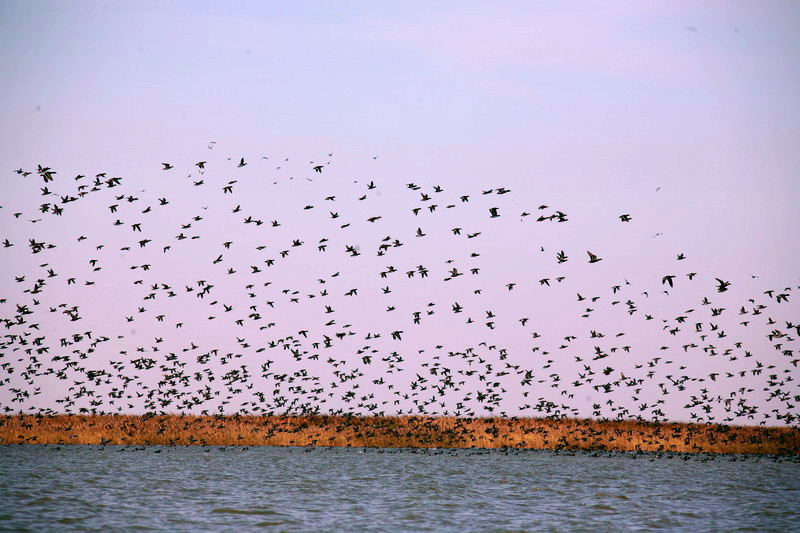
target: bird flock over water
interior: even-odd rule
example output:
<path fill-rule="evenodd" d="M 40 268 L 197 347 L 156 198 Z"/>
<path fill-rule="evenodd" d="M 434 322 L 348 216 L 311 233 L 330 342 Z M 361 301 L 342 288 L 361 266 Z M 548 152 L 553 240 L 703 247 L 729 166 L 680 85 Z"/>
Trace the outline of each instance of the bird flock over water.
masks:
<path fill-rule="evenodd" d="M 629 274 L 619 257 L 570 235 L 570 225 L 598 214 L 578 212 L 502 185 L 475 189 L 393 177 L 377 155 L 365 162 L 376 167 L 369 175 L 350 176 L 338 168 L 333 152 L 311 161 L 272 155 L 224 156 L 213 141 L 193 163 L 156 162 L 146 176 L 124 177 L 103 169 L 76 175 L 41 163 L 12 170 L 3 180 L 0 234 L 3 268 L 0 283 L 0 407 L 4 412 L 79 413 L 321 414 L 578 417 L 797 426 L 800 318 L 792 284 L 764 288 L 756 274 L 739 280 L 697 268 L 690 253 L 661 246 L 670 266 L 659 272 Z M 643 223 L 633 208 L 608 220 L 624 232 Z M 658 243 L 667 229 L 643 227 L 636 234 Z"/>

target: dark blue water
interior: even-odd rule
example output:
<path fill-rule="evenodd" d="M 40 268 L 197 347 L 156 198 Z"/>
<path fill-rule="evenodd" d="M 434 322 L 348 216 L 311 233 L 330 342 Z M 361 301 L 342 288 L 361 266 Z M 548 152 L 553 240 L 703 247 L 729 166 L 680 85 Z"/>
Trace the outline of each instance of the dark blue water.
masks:
<path fill-rule="evenodd" d="M 283 531 L 564 531 L 595 530 L 800 531 L 800 462 L 791 458 L 692 455 L 570 454 L 549 452 L 455 451 L 271 448 L 68 446 L 0 446 L 0 529 L 17 531 L 116 530 L 242 531 L 266 528 Z"/>

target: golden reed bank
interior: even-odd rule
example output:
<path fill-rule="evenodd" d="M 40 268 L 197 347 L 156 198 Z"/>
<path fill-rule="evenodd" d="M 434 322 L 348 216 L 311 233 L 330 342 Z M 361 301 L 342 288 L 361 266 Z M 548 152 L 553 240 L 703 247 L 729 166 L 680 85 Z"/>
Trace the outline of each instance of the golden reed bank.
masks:
<path fill-rule="evenodd" d="M 800 429 L 785 427 L 737 426 L 631 421 L 602 421 L 579 419 L 496 418 L 468 418 L 416 416 L 394 417 L 331 416 L 325 415 L 289 416 L 75 415 L 10 415 L 0 417 L 0 444 L 202 445 L 283 446 L 489 448 L 729 453 L 800 455 Z"/>

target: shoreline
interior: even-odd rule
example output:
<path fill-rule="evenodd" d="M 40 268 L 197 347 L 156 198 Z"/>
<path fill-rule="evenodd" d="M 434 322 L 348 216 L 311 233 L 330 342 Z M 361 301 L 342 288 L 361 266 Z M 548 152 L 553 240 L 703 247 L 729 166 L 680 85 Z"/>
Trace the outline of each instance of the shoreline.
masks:
<path fill-rule="evenodd" d="M 791 427 L 731 426 L 716 424 L 575 419 L 512 418 L 470 418 L 415 416 L 380 417 L 331 415 L 286 415 L 268 416 L 246 415 L 211 416 L 179 415 L 71 415 L 23 415 L 0 415 L 0 444 L 62 444 L 256 446 L 425 448 L 493 448 L 559 450 L 668 452 L 746 454 L 800 455 L 800 429 Z"/>

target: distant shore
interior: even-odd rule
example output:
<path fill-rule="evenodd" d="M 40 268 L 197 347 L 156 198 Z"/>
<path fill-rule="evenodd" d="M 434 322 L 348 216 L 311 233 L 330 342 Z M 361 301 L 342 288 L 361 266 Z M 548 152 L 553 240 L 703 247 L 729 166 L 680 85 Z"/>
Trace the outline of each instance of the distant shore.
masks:
<path fill-rule="evenodd" d="M 318 415 L 292 416 L 72 415 L 9 415 L 0 417 L 0 444 L 201 445 L 352 447 L 486 448 L 633 451 L 800 455 L 800 429 L 784 427 L 738 426 L 632 421 L 602 421 L 581 419 L 495 418 L 467 418 L 419 416 L 383 417 Z"/>

